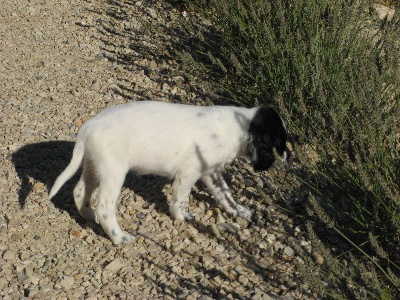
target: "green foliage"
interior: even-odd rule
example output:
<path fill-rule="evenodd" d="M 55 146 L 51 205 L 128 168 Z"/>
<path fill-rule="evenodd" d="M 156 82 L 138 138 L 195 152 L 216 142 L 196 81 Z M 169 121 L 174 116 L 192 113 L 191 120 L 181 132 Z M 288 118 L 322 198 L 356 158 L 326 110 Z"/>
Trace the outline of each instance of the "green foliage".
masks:
<path fill-rule="evenodd" d="M 197 61 L 203 63 L 215 82 L 214 88 L 229 101 L 243 105 L 271 105 L 277 107 L 285 115 L 291 135 L 295 141 L 296 154 L 304 171 L 298 177 L 313 196 L 321 199 L 319 209 L 310 204 L 318 220 L 338 231 L 342 237 L 352 244 L 360 256 L 372 263 L 382 278 L 380 286 L 370 287 L 368 291 L 383 298 L 391 292 L 398 293 L 400 289 L 399 279 L 400 269 L 400 98 L 400 23 L 397 11 L 392 21 L 375 19 L 375 10 L 367 4 L 349 0 L 323 1 L 210 0 L 205 8 L 202 1 L 197 1 L 197 8 L 215 23 L 215 28 L 199 36 Z M 314 149 L 315 160 L 310 160 L 309 148 Z"/>

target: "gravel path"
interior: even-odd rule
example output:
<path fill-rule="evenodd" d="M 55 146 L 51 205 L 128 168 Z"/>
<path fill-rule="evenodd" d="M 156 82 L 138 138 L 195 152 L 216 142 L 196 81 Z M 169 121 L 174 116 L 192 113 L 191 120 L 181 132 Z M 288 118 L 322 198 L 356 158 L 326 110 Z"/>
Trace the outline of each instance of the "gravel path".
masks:
<path fill-rule="evenodd" d="M 255 212 L 257 217 L 253 224 L 241 219 L 231 219 L 214 206 L 205 188 L 199 184 L 193 191 L 190 202 L 196 221 L 190 224 L 170 221 L 167 203 L 170 192 L 170 182 L 158 177 L 136 177 L 130 174 L 123 189 L 119 211 L 121 226 L 136 235 L 136 241 L 126 246 L 113 246 L 97 224 L 87 223 L 80 217 L 73 204 L 72 189 L 78 178 L 69 181 L 51 203 L 48 199 L 48 188 L 68 163 L 77 131 L 83 122 L 106 106 L 147 98 L 159 100 L 203 104 L 206 100 L 204 90 L 195 86 L 181 73 L 180 66 L 172 57 L 175 42 L 185 36 L 173 22 L 198 17 L 193 14 L 180 11 L 161 1 L 39 0 L 2 0 L 0 6 L 0 238 L 0 298 L 5 299 L 149 299 L 308 299 L 316 297 L 298 277 L 296 265 L 303 263 L 296 253 L 298 246 L 311 252 L 311 247 L 293 221 L 273 204 L 281 176 L 254 174 L 245 162 L 239 161 L 227 171 L 235 197 Z"/>

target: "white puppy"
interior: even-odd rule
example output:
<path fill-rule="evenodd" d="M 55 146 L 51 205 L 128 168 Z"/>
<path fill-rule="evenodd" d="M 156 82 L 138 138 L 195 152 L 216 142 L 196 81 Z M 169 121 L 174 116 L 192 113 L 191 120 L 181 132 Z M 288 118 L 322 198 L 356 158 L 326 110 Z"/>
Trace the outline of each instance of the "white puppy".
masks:
<path fill-rule="evenodd" d="M 221 173 L 226 165 L 239 156 L 247 156 L 251 161 L 256 171 L 266 170 L 275 164 L 273 150 L 274 148 L 285 162 L 291 155 L 285 144 L 287 137 L 284 122 L 273 109 L 264 107 L 250 108 L 216 106 L 202 107 L 151 101 L 143 101 L 109 107 L 83 124 L 78 134 L 71 162 L 56 180 L 49 194 L 50 199 L 55 195 L 65 182 L 75 174 L 82 163 L 83 167 L 82 175 L 74 191 L 74 200 L 81 215 L 88 220 L 98 220 L 114 244 L 127 243 L 133 240 L 133 236 L 121 230 L 116 217 L 116 207 L 121 189 L 128 171 L 132 170 L 139 174 L 154 174 L 174 179 L 172 199 L 169 211 L 174 219 L 189 221 L 193 220 L 191 213 L 185 210 L 191 189 L 200 178 L 207 187 L 219 205 L 231 215 L 251 219 L 252 212 L 235 202 Z M 91 207 L 90 200 L 92 192 L 99 185 L 99 198 L 95 210 Z"/>

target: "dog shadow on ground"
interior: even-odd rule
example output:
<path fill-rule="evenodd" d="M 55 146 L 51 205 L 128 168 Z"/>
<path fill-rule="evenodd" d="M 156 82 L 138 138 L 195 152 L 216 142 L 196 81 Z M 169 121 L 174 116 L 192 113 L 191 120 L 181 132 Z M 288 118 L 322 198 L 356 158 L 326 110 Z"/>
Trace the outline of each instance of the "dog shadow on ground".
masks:
<path fill-rule="evenodd" d="M 21 186 L 18 193 L 19 197 L 19 204 L 22 209 L 25 207 L 28 197 L 31 192 L 33 187 L 36 182 L 41 182 L 49 189 L 56 178 L 66 167 L 71 159 L 74 143 L 67 141 L 50 141 L 48 142 L 44 142 L 29 144 L 22 147 L 12 154 L 12 160 L 16 171 L 21 181 Z M 76 184 L 76 175 L 71 181 L 66 184 L 67 189 L 71 186 L 71 182 Z M 61 203 L 55 203 L 56 207 L 62 205 Z M 66 208 L 65 206 L 60 208 Z"/>
<path fill-rule="evenodd" d="M 12 160 L 21 183 L 18 193 L 18 198 L 21 210 L 27 205 L 28 197 L 34 191 L 33 186 L 39 182 L 44 184 L 49 192 L 56 179 L 70 162 L 75 142 L 63 141 L 51 141 L 29 144 L 24 146 L 13 153 Z M 137 176 L 133 173 L 129 173 L 126 178 L 124 186 L 128 188 L 136 194 L 141 196 L 150 205 L 154 203 L 154 208 L 160 213 L 169 214 L 167 200 L 162 191 L 165 184 L 169 182 L 168 180 L 157 176 Z M 80 169 L 60 190 L 52 199 L 51 201 L 56 208 L 65 211 L 83 227 L 86 222 L 79 214 L 75 206 L 72 192 L 80 177 L 81 171 Z"/>

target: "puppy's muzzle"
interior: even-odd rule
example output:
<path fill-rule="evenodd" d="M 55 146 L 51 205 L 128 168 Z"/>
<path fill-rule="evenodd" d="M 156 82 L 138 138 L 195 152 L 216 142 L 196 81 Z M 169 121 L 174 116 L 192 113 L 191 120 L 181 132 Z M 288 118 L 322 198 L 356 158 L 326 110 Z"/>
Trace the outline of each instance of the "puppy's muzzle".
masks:
<path fill-rule="evenodd" d="M 286 149 L 280 157 L 282 162 L 286 167 L 287 171 L 288 170 L 292 168 L 292 156 L 290 150 Z M 275 161 L 271 167 L 270 170 L 280 170 L 282 164 L 281 164 L 276 161 Z"/>

